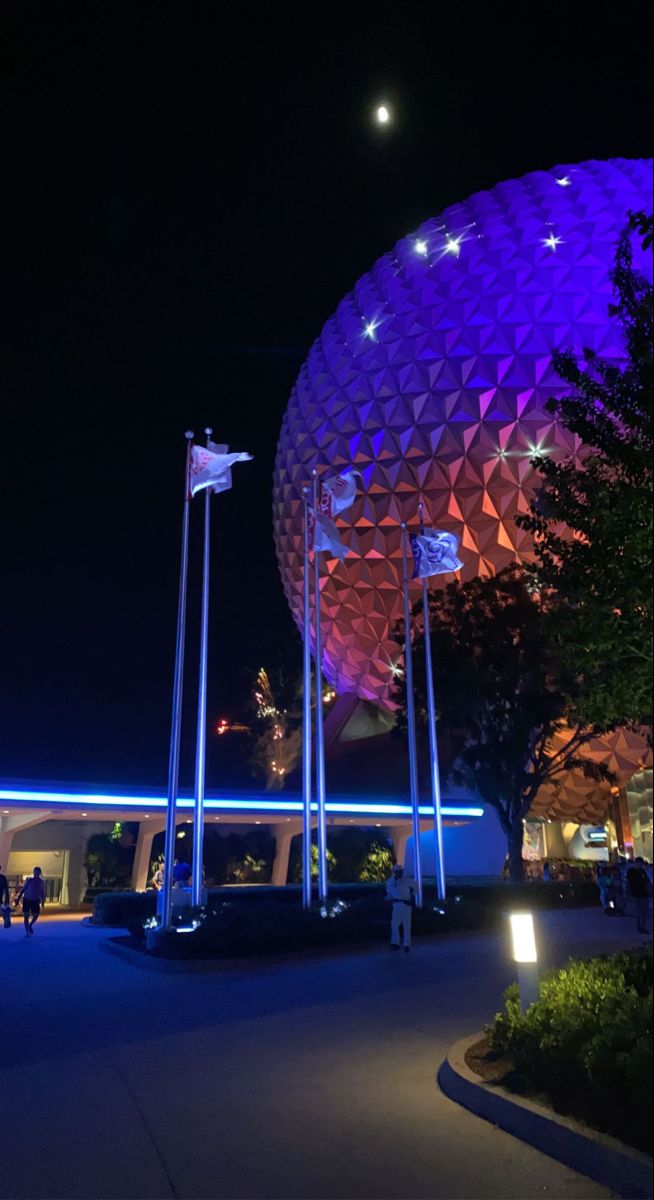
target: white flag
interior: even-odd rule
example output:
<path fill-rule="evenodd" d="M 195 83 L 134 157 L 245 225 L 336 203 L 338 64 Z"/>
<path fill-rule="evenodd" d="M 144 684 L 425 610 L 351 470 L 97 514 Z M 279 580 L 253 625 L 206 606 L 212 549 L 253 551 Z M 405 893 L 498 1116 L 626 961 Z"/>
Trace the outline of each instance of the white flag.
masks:
<path fill-rule="evenodd" d="M 230 489 L 232 485 L 231 478 L 231 467 L 235 462 L 252 460 L 252 456 L 245 452 L 235 453 L 227 453 L 228 446 L 219 446 L 210 442 L 207 448 L 193 444 L 191 454 L 189 489 L 192 496 L 204 488 L 210 488 L 215 494 Z"/>
<path fill-rule="evenodd" d="M 423 578 L 446 573 L 454 572 L 462 568 L 463 564 L 457 555 L 460 540 L 455 534 L 437 530 L 428 530 L 418 535 L 412 535 L 410 539 L 414 562 L 413 578 Z"/>
<path fill-rule="evenodd" d="M 357 470 L 352 469 L 339 475 L 327 478 L 322 485 L 322 499 L 321 508 L 323 513 L 331 518 L 350 507 L 356 497 L 357 487 L 356 479 L 362 474 Z"/>
<path fill-rule="evenodd" d="M 343 562 L 349 549 L 342 543 L 339 532 L 334 522 L 328 516 L 309 508 L 309 533 L 313 551 L 326 551 Z"/>

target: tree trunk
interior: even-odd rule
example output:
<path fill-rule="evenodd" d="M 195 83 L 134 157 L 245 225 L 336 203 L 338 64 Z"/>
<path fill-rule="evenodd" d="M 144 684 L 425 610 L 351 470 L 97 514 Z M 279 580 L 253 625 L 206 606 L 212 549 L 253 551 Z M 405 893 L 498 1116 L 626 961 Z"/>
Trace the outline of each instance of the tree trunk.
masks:
<path fill-rule="evenodd" d="M 522 883 L 524 879 L 524 866 L 522 854 L 524 835 L 523 821 L 521 815 L 514 815 L 511 820 L 508 836 L 509 874 L 511 883 Z"/>

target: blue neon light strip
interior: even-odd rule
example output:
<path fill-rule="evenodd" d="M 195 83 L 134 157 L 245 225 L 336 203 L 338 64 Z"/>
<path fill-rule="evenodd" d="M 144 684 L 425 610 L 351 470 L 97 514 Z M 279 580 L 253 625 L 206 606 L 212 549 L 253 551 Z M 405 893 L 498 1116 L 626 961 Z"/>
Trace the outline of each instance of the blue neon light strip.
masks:
<path fill-rule="evenodd" d="M 113 796 L 106 794 L 86 794 L 18 789 L 0 789 L 0 801 L 7 802 L 15 801 L 40 804 L 87 807 L 166 809 L 166 797 Z M 205 808 L 237 811 L 270 812 L 302 812 L 302 801 L 281 800 L 277 801 L 235 797 L 230 799 L 205 799 Z M 327 812 L 366 815 L 408 816 L 411 812 L 410 806 L 399 804 L 384 804 L 372 805 L 355 802 L 327 802 Z M 471 806 L 454 806 L 442 805 L 442 816 L 477 818 L 483 816 L 483 808 Z M 180 809 L 193 809 L 194 799 L 178 798 L 177 804 Z M 420 814 L 427 816 L 433 814 L 433 806 L 420 806 Z"/>

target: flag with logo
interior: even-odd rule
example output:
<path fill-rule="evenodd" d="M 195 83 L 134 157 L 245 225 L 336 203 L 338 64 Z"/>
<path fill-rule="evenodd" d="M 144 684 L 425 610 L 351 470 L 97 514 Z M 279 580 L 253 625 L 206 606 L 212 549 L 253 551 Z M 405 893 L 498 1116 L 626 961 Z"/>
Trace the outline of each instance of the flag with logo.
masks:
<path fill-rule="evenodd" d="M 427 530 L 420 534 L 412 535 L 410 539 L 414 562 L 413 579 L 424 578 L 447 573 L 455 572 L 462 568 L 463 564 L 458 557 L 458 552 L 460 541 L 458 536 L 449 532 L 437 530 Z"/>
<path fill-rule="evenodd" d="M 357 488 L 357 478 L 362 474 L 357 470 L 353 469 L 331 477 L 323 481 L 322 486 L 321 511 L 331 519 L 351 506 L 356 496 Z"/>
<path fill-rule="evenodd" d="M 189 488 L 191 496 L 208 487 L 212 492 L 217 493 L 230 489 L 232 485 L 231 474 L 231 467 L 236 462 L 252 460 L 252 456 L 245 452 L 228 453 L 228 447 L 210 442 L 207 447 L 192 445 L 190 468 Z"/>
<path fill-rule="evenodd" d="M 338 529 L 331 518 L 320 512 L 309 508 L 309 533 L 310 543 L 314 552 L 326 551 L 333 557 L 338 558 L 342 563 L 347 555 L 348 549 L 342 542 Z"/>

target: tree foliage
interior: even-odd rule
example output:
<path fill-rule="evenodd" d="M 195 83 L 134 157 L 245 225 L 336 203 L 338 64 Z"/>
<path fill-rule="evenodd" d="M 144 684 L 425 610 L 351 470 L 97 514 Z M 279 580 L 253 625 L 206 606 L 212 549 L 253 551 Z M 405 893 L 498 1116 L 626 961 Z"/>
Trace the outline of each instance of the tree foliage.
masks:
<path fill-rule="evenodd" d="M 117 822 L 111 832 L 98 832 L 91 834 L 86 844 L 84 859 L 84 866 L 89 887 L 104 886 L 117 886 L 128 881 L 130 877 L 134 854 L 134 850 L 129 841 L 123 837 L 122 826 Z"/>
<path fill-rule="evenodd" d="M 531 591 L 527 573 L 518 567 L 509 567 L 493 578 L 453 584 L 429 595 L 431 639 L 439 736 L 446 735 L 450 744 L 452 780 L 471 789 L 495 809 L 508 841 L 512 880 L 522 879 L 523 823 L 540 789 L 547 784 L 559 786 L 565 773 L 576 767 L 598 781 L 609 776 L 606 769 L 579 754 L 591 735 L 585 727 L 573 724 L 563 745 L 553 746 L 555 735 L 565 729 L 569 712 L 565 697 L 575 693 L 575 683 L 549 634 L 553 605 Z M 417 721 L 424 734 L 427 728 L 422 603 L 414 609 L 413 655 Z M 406 725 L 406 685 L 401 679 L 396 688 L 400 725 Z"/>
<path fill-rule="evenodd" d="M 556 354 L 554 361 L 560 377 L 571 387 L 568 397 L 549 401 L 547 408 L 589 448 L 580 462 L 570 459 L 558 463 L 541 456 L 533 460 L 544 481 L 532 501 L 530 514 L 518 521 L 536 535 L 537 577 L 542 587 L 555 589 L 559 600 L 551 631 L 570 666 L 578 687 L 567 697 L 575 718 L 604 729 L 620 724 L 648 722 L 651 714 L 652 594 L 652 287 L 633 267 L 632 236 L 637 230 L 648 247 L 652 240 L 652 217 L 635 213 L 619 243 L 613 275 L 616 302 L 610 307 L 623 332 L 627 363 L 617 365 L 585 350 L 583 363 L 568 352 Z"/>

